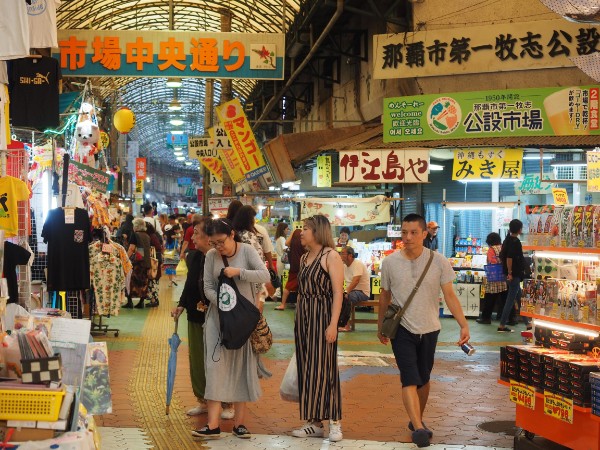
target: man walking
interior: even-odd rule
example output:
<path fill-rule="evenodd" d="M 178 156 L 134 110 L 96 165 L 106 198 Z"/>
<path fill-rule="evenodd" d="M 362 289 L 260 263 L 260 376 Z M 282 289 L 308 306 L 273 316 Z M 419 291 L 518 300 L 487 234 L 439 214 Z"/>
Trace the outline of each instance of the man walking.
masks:
<path fill-rule="evenodd" d="M 403 403 L 410 419 L 408 427 L 412 432 L 412 441 L 419 447 L 429 446 L 433 433 L 423 424 L 423 415 L 427 402 L 430 389 L 430 375 L 433 367 L 436 345 L 441 326 L 439 319 L 439 292 L 441 288 L 447 305 L 460 327 L 460 335 L 457 345 L 468 342 L 470 337 L 468 324 L 452 286 L 455 274 L 448 260 L 442 255 L 435 251 L 432 261 L 412 302 L 404 313 L 395 337 L 391 339 L 392 347 L 401 378 Z M 402 308 L 426 267 L 431 253 L 424 246 L 427 230 L 425 219 L 418 214 L 409 214 L 402 221 L 402 238 L 405 248 L 388 256 L 383 260 L 381 272 L 381 288 L 378 323 L 378 337 L 381 343 L 387 344 L 389 339 L 381 334 L 383 319 L 390 302 Z"/>
<path fill-rule="evenodd" d="M 438 239 L 437 235 L 440 228 L 436 221 L 431 221 L 427 223 L 427 235 L 424 241 L 424 246 L 434 251 L 438 251 L 439 246 L 438 243 Z"/>

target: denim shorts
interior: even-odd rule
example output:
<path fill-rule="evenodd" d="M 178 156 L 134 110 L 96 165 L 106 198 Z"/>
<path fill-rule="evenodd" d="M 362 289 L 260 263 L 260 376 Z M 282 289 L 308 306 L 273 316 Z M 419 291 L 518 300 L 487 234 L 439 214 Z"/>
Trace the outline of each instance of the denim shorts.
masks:
<path fill-rule="evenodd" d="M 429 382 L 434 363 L 434 357 L 438 338 L 440 330 L 421 335 L 412 333 L 402 326 L 399 327 L 395 338 L 391 340 L 393 350 L 397 365 L 400 371 L 401 382 L 403 387 L 416 385 L 417 387 L 421 387 Z"/>

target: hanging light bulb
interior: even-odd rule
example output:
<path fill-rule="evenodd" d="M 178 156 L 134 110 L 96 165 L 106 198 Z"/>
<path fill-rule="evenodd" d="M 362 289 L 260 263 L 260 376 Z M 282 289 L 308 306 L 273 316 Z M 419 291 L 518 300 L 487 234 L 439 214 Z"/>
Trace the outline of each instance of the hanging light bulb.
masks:
<path fill-rule="evenodd" d="M 182 86 L 182 79 L 180 78 L 168 78 L 166 84 L 167 87 L 176 88 L 178 88 Z"/>
<path fill-rule="evenodd" d="M 184 121 L 181 119 L 177 118 L 173 118 L 169 121 L 171 125 L 175 126 L 179 126 L 183 125 Z"/>
<path fill-rule="evenodd" d="M 178 98 L 174 98 L 170 103 L 168 107 L 168 110 L 173 111 L 180 111 L 182 108 L 181 103 L 176 99 Z"/>

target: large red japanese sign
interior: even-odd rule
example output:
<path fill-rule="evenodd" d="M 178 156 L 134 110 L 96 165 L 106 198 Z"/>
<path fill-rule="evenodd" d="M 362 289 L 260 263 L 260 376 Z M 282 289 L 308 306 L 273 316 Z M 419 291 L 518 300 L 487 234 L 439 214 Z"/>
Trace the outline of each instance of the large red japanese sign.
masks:
<path fill-rule="evenodd" d="M 374 35 L 374 79 L 388 79 L 506 71 L 541 69 L 557 67 L 570 67 L 574 65 L 570 58 L 585 55 L 590 55 L 598 51 L 600 26 L 593 24 L 572 23 L 562 19 L 540 21 L 507 23 L 469 27 L 378 35 Z"/>
<path fill-rule="evenodd" d="M 52 55 L 59 60 L 63 76 L 157 76 L 219 78 L 274 79 L 283 79 L 284 53 L 284 35 L 275 33 L 220 33 L 161 31 L 77 30 L 58 30 L 59 53 Z"/>
<path fill-rule="evenodd" d="M 339 151 L 339 183 L 358 183 L 362 184 L 381 183 L 428 183 L 429 163 L 429 150 L 361 150 L 359 151 Z"/>
<path fill-rule="evenodd" d="M 259 147 L 239 99 L 234 99 L 217 107 L 216 112 L 227 134 L 230 143 L 239 163 L 246 180 L 252 180 L 268 172 L 261 150 Z M 228 158 L 221 158 L 225 161 Z"/>

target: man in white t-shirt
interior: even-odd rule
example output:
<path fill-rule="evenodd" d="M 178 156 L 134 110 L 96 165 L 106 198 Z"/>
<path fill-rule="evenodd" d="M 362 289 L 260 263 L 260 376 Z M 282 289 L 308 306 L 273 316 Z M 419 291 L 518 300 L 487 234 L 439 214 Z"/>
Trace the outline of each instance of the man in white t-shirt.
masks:
<path fill-rule="evenodd" d="M 352 247 L 344 246 L 340 252 L 341 259 L 344 263 L 344 278 L 346 286 L 345 291 L 348 295 L 349 300 L 354 303 L 362 301 L 368 301 L 370 296 L 370 275 L 366 267 L 362 261 L 358 259 L 355 259 L 355 253 Z"/>
<path fill-rule="evenodd" d="M 144 221 L 151 224 L 155 229 L 157 234 L 162 238 L 163 234 L 159 220 L 153 215 L 153 210 L 152 205 L 148 204 L 144 204 L 143 208 L 144 216 Z"/>
<path fill-rule="evenodd" d="M 452 285 L 455 278 L 454 272 L 448 260 L 440 253 L 434 251 L 432 261 L 415 296 L 402 317 L 396 336 L 391 339 L 392 347 L 400 373 L 402 386 L 402 401 L 410 419 L 408 427 L 412 432 L 412 441 L 419 447 L 429 446 L 432 433 L 423 422 L 423 414 L 428 398 L 430 387 L 430 375 L 433 367 L 436 344 L 441 327 L 439 316 L 439 293 L 441 288 L 446 304 L 460 327 L 460 334 L 457 346 L 468 342 L 470 337 L 468 324 Z M 388 256 L 383 260 L 381 270 L 381 288 L 378 323 L 378 337 L 381 343 L 387 344 L 390 340 L 381 334 L 383 319 L 390 302 L 402 308 L 413 290 L 426 267 L 432 251 L 424 248 L 424 240 L 427 235 L 427 226 L 424 218 L 416 214 L 409 214 L 403 219 L 401 232 L 404 248 Z"/>

